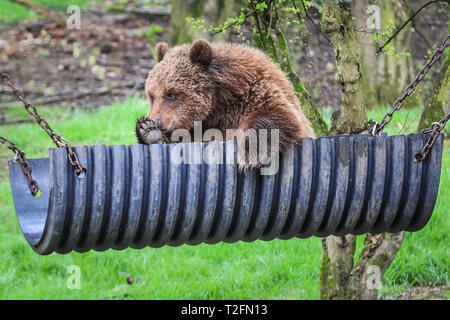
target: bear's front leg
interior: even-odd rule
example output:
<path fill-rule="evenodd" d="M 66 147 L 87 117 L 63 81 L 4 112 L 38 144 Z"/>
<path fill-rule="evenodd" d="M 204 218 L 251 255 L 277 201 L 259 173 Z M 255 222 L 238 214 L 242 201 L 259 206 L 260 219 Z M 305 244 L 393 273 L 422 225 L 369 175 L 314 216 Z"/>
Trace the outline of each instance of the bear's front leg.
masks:
<path fill-rule="evenodd" d="M 251 127 L 241 131 L 240 130 L 237 136 L 237 159 L 239 172 L 243 173 L 250 170 L 259 169 L 268 165 L 270 166 L 273 161 L 279 162 L 279 154 L 280 150 L 279 139 L 279 129 L 275 132 L 271 129 L 256 127 Z"/>
<path fill-rule="evenodd" d="M 152 144 L 169 144 L 169 140 L 165 134 L 161 130 L 159 124 L 152 120 L 147 117 L 142 116 L 137 120 L 136 125 L 136 134 L 139 144 L 151 145 Z"/>
<path fill-rule="evenodd" d="M 241 131 L 237 138 L 238 142 L 238 158 L 239 170 L 243 172 L 268 166 L 271 167 L 274 163 L 279 165 L 279 158 L 280 154 L 291 149 L 304 138 L 315 136 L 309 127 L 309 123 L 304 122 L 292 111 L 272 106 L 269 110 L 258 111 L 258 112 L 245 118 L 240 127 Z"/>

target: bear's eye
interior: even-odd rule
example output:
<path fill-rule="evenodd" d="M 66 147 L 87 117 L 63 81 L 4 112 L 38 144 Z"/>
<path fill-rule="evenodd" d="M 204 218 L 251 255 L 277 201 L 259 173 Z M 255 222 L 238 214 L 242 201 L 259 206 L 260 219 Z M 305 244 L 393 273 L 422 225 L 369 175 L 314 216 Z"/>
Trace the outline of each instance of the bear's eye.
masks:
<path fill-rule="evenodd" d="M 171 102 L 175 101 L 177 99 L 177 95 L 172 93 L 169 93 L 171 94 L 167 94 L 165 97 L 165 100 Z"/>

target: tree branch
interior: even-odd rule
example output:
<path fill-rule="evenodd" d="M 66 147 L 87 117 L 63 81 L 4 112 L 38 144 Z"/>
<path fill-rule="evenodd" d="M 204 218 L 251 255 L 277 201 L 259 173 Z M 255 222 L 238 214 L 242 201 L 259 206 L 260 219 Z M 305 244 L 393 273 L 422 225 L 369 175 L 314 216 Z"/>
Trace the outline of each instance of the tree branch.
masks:
<path fill-rule="evenodd" d="M 41 15 L 51 20 L 56 23 L 60 26 L 64 26 L 66 25 L 66 21 L 60 16 L 56 13 L 53 12 L 44 6 L 41 5 L 36 3 L 25 0 L 9 0 L 9 1 L 27 8 L 34 11 L 40 15 Z"/>
<path fill-rule="evenodd" d="M 441 2 L 445 2 L 449 4 L 450 0 L 432 0 L 425 4 L 415 12 L 404 22 L 402 26 L 398 28 L 390 38 L 376 51 L 376 54 L 380 53 L 405 27 L 408 23 L 412 21 L 415 17 L 418 14 L 424 9 L 428 6 L 434 3 Z"/>
<path fill-rule="evenodd" d="M 314 21 L 309 15 L 307 11 L 306 6 L 304 2 L 304 0 L 301 0 L 302 5 L 305 12 L 306 17 L 309 19 L 314 26 L 322 35 L 328 42 L 328 43 L 332 43 L 331 42 L 330 40 L 322 30 Z M 300 20 L 302 19 L 299 13 L 299 11 L 295 3 L 295 0 L 292 0 L 292 3 Z"/>
<path fill-rule="evenodd" d="M 215 31 L 209 34 L 212 36 L 219 34 L 231 28 L 239 23 L 241 21 L 235 21 L 229 25 L 221 29 L 222 30 Z M 245 15 L 245 20 L 249 17 L 254 14 L 256 10 L 253 10 L 249 12 Z"/>

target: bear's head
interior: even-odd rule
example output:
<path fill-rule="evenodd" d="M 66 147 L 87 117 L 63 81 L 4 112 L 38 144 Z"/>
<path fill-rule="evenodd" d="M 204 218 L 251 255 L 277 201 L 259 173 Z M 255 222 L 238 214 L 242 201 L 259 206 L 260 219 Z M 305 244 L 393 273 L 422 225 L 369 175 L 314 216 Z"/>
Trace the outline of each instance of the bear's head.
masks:
<path fill-rule="evenodd" d="M 212 105 L 215 88 L 208 73 L 214 55 L 212 46 L 206 40 L 197 40 L 193 44 L 180 46 L 169 49 L 167 44 L 160 42 L 157 46 L 158 63 L 150 73 L 146 82 L 146 94 L 151 107 L 149 118 L 154 119 L 159 122 L 163 131 L 170 133 L 177 129 L 192 130 L 195 121 L 204 121 L 212 111 Z"/>

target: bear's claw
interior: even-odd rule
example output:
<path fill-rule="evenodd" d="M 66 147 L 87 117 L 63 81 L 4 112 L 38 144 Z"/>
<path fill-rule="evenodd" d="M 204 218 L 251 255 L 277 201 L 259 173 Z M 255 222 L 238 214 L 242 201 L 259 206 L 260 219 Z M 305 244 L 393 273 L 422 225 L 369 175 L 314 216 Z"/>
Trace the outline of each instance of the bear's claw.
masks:
<path fill-rule="evenodd" d="M 161 130 L 159 125 L 154 121 L 146 117 L 142 116 L 137 120 L 136 125 L 136 134 L 139 144 L 151 145 L 152 144 L 165 144 L 170 143 L 166 137 Z"/>

